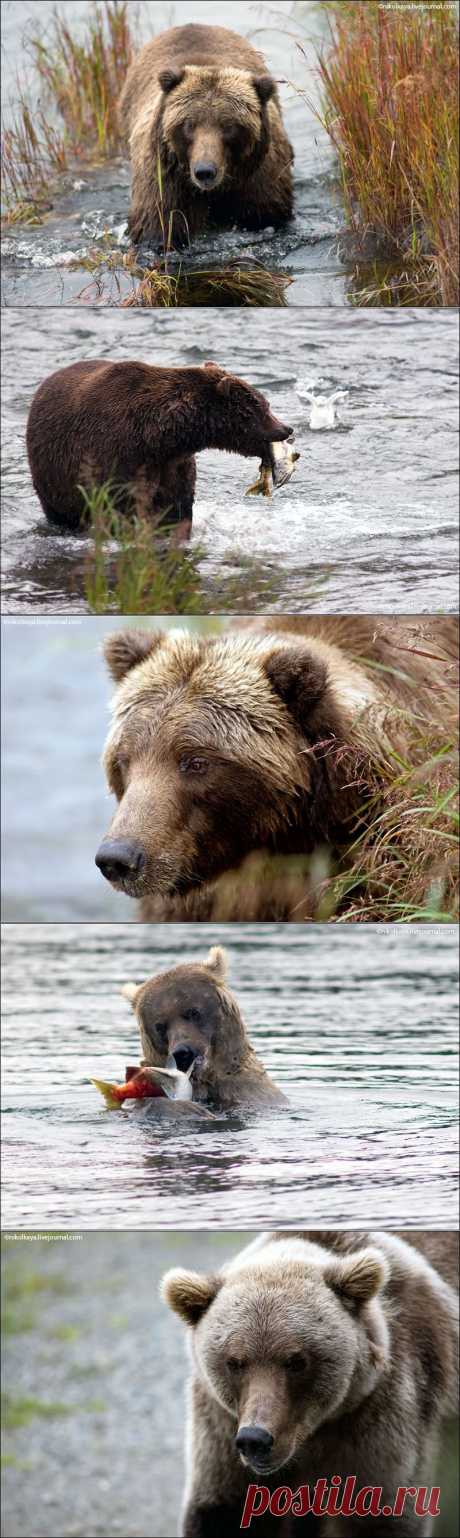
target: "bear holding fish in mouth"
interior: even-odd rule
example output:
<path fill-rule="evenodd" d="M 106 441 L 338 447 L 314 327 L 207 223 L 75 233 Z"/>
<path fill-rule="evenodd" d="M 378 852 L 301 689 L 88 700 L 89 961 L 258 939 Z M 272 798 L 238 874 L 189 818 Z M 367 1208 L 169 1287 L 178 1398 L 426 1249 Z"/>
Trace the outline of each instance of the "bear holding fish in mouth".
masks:
<path fill-rule="evenodd" d="M 259 483 L 248 490 L 267 493 L 289 480 L 298 455 L 291 448 L 292 428 L 275 417 L 266 398 L 245 381 L 211 361 L 199 367 L 160 367 L 137 361 L 89 360 L 71 364 L 47 377 L 34 394 L 27 423 L 27 448 L 33 484 L 47 518 L 61 528 L 76 530 L 88 526 L 88 497 L 95 488 L 109 484 L 118 514 L 152 520 L 152 528 L 174 528 L 176 535 L 187 539 L 191 531 L 196 479 L 196 455 L 207 448 L 221 450 L 261 460 Z"/>
<path fill-rule="evenodd" d="M 130 1001 L 138 1021 L 144 1057 L 139 1069 L 128 1067 L 125 1085 L 109 1085 L 97 1079 L 92 1080 L 112 1109 L 129 1099 L 154 1100 L 156 1110 L 168 1119 L 211 1118 L 209 1113 L 236 1110 L 257 1111 L 287 1103 L 284 1095 L 270 1078 L 249 1042 L 245 1024 L 236 1000 L 226 985 L 226 955 L 220 947 L 212 947 L 205 961 L 180 965 L 140 985 L 126 984 L 123 991 Z"/>

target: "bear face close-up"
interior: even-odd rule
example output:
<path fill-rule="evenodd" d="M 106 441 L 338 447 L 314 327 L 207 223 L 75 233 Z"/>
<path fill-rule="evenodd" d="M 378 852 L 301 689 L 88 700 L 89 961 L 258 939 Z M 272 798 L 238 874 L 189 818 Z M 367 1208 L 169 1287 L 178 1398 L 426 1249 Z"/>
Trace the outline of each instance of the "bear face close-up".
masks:
<path fill-rule="evenodd" d="M 217 1110 L 242 1109 L 262 1109 L 272 1104 L 282 1105 L 286 1098 L 267 1074 L 249 1041 L 245 1024 L 236 1000 L 226 984 L 227 962 L 222 947 L 213 947 L 205 961 L 180 965 L 137 987 L 128 983 L 123 991 L 130 1002 L 138 1021 L 145 1064 L 186 1072 L 192 1069 L 192 1099 Z"/>
<path fill-rule="evenodd" d="M 369 1498 L 374 1488 L 387 1516 L 376 1524 L 381 1534 L 429 1534 L 432 1522 L 409 1509 L 392 1518 L 393 1505 L 399 1486 L 433 1480 L 441 1426 L 456 1415 L 458 1378 L 458 1247 L 455 1233 L 415 1234 L 407 1243 L 401 1234 L 340 1232 L 263 1234 L 218 1272 L 208 1275 L 177 1269 L 167 1272 L 162 1285 L 163 1298 L 188 1327 L 192 1377 L 188 1400 L 187 1475 L 182 1531 L 186 1538 L 210 1538 L 214 1530 L 235 1538 L 255 1486 L 298 1492 L 297 1514 L 307 1516 L 309 1506 L 300 1512 L 300 1486 L 312 1493 L 316 1482 L 354 1477 L 355 1489 L 368 1489 L 363 1511 L 330 1521 L 326 1517 L 307 1529 L 331 1538 L 343 1530 L 345 1538 L 375 1531 L 375 1515 L 369 1516 Z M 285 1515 L 280 1524 L 261 1513 L 255 1531 L 292 1538 L 299 1524 Z"/>
<path fill-rule="evenodd" d="M 91 360 L 70 365 L 46 378 L 33 397 L 27 424 L 27 448 L 33 485 L 50 522 L 69 528 L 83 527 L 88 518 L 83 487 L 89 491 L 110 482 L 118 512 L 150 517 L 154 526 L 180 524 L 185 535 L 191 529 L 196 474 L 195 455 L 208 447 L 270 460 L 270 444 L 287 440 L 292 430 L 273 415 L 266 399 L 250 385 L 211 362 L 197 368 L 164 368 L 141 363 Z"/>
<path fill-rule="evenodd" d="M 223 227 L 235 224 L 255 230 L 284 223 L 292 214 L 292 149 L 285 133 L 276 83 L 268 72 L 262 55 L 246 40 L 225 28 L 195 24 L 174 28 L 148 43 L 133 60 L 119 103 L 119 117 L 130 146 L 132 166 L 132 198 L 129 225 L 132 240 L 172 238 L 176 245 L 183 245 L 210 226 Z"/>
<path fill-rule="evenodd" d="M 267 850 L 279 855 L 305 855 L 317 846 L 345 847 L 365 815 L 366 803 L 376 784 L 376 768 L 388 749 L 391 731 L 401 743 L 401 723 L 415 702 L 418 720 L 434 709 L 441 714 L 456 696 L 453 660 L 456 642 L 456 621 L 440 621 L 436 631 L 437 658 L 408 647 L 403 625 L 399 638 L 404 652 L 404 677 L 400 665 L 401 654 L 372 620 L 321 617 L 299 621 L 283 634 L 283 621 L 259 634 L 255 629 L 214 637 L 141 631 L 111 633 L 104 651 L 117 688 L 104 761 L 108 784 L 120 803 L 95 859 L 103 875 L 119 890 L 142 901 L 144 918 L 152 917 L 147 900 L 192 904 L 200 899 L 204 888 L 240 865 L 248 854 Z"/>

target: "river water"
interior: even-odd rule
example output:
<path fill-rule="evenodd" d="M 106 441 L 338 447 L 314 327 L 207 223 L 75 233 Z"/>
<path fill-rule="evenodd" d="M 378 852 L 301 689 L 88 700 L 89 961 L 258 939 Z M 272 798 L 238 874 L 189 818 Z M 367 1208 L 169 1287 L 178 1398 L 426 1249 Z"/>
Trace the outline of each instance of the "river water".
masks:
<path fill-rule="evenodd" d="M 4 926 L 5 992 L 3 1153 L 4 1227 L 18 1229 L 105 1229 L 354 1225 L 453 1226 L 456 1221 L 456 931 L 424 927 L 403 932 L 371 927 L 331 933 L 323 926 L 208 926 L 63 925 L 57 926 Z M 256 1117 L 233 1114 L 189 1131 L 157 1131 L 148 1108 L 107 1112 L 89 1077 L 121 1081 L 125 1064 L 138 1055 L 137 1026 L 119 987 L 127 980 L 138 981 L 188 958 L 198 960 L 217 939 L 228 948 L 230 980 L 258 1055 L 288 1096 L 290 1109 Z"/>
<path fill-rule="evenodd" d="M 334 151 L 314 111 L 319 107 L 317 53 L 328 32 L 325 8 L 309 0 L 275 0 L 274 4 L 243 0 L 173 0 L 142 0 L 139 6 L 131 0 L 131 11 L 138 16 L 140 42 L 170 26 L 192 21 L 225 25 L 248 37 L 263 53 L 278 82 L 286 128 L 295 151 L 295 217 L 283 231 L 254 233 L 237 231 L 208 236 L 195 243 L 186 260 L 193 266 L 219 267 L 233 257 L 253 260 L 275 271 L 286 271 L 293 280 L 287 292 L 289 303 L 341 305 L 346 301 L 350 278 L 336 253 L 336 236 L 343 222 Z M 129 205 L 130 172 L 128 159 L 119 158 L 93 170 L 78 168 L 58 197 L 51 212 L 38 227 L 15 225 L 7 229 L 3 243 L 4 301 L 10 305 L 85 303 L 88 297 L 88 273 L 78 264 L 88 253 L 107 244 L 121 255 L 116 283 L 105 283 L 105 295 L 121 297 L 133 290 L 120 261 L 131 243 L 125 231 Z M 5 0 L 3 59 L 5 112 L 7 122 L 13 113 L 19 65 L 22 86 L 26 77 L 33 99 L 37 92 L 23 41 L 32 25 L 47 30 L 54 8 L 53 0 Z M 62 0 L 59 9 L 77 35 L 83 36 L 90 5 L 86 0 Z M 153 265 L 146 249 L 141 255 L 146 267 Z M 69 271 L 69 263 L 76 263 L 76 270 Z"/>
<path fill-rule="evenodd" d="M 47 524 L 31 485 L 24 440 L 27 413 L 36 387 L 52 370 L 84 358 L 138 359 L 165 365 L 198 365 L 212 358 L 265 392 L 275 412 L 294 428 L 300 457 L 291 481 L 270 499 L 245 497 L 256 463 L 210 450 L 199 455 L 193 539 L 200 545 L 205 608 L 218 613 L 225 601 L 225 585 L 230 579 L 245 596 L 231 601 L 240 611 L 419 612 L 457 609 L 457 539 L 458 517 L 457 448 L 458 415 L 457 318 L 455 311 L 375 311 L 319 310 L 300 312 L 195 310 L 161 312 L 100 310 L 5 311 L 3 352 L 4 478 L 3 532 L 4 612 L 23 614 L 89 612 L 83 588 L 90 541 L 84 536 L 59 534 Z M 348 391 L 334 430 L 310 428 L 310 408 L 302 397 L 308 384 L 327 396 L 339 388 Z"/>

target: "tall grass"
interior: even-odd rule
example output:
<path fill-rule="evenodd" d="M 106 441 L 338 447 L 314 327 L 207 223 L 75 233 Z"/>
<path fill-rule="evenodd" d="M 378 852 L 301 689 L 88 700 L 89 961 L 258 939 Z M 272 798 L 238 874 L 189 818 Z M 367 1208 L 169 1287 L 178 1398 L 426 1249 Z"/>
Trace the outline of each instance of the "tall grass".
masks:
<path fill-rule="evenodd" d="M 56 9 L 47 36 L 36 30 L 31 32 L 26 44 L 40 89 L 39 105 L 35 105 L 28 91 L 19 90 L 15 121 L 3 134 L 3 195 L 5 206 L 5 222 L 12 223 L 24 218 L 35 219 L 50 206 L 50 184 L 80 163 L 108 158 L 121 150 L 116 106 L 135 47 L 132 25 L 133 9 L 128 0 L 100 0 L 89 13 L 81 43 Z"/>
<path fill-rule="evenodd" d="M 329 5 L 331 47 L 318 63 L 324 96 L 323 122 L 339 154 L 343 191 L 349 224 L 358 240 L 374 235 L 379 255 L 384 251 L 394 259 L 393 292 L 398 297 L 398 261 L 402 261 L 402 286 L 412 283 L 413 301 L 454 306 L 459 302 L 458 215 L 458 30 L 455 10 L 446 5 L 436 9 L 423 6 L 384 8 L 375 0 L 360 3 L 336 2 Z M 386 298 L 390 278 L 386 278 Z"/>
<path fill-rule="evenodd" d="M 89 491 L 82 489 L 85 505 L 85 516 L 91 537 L 91 547 L 87 558 L 84 588 L 89 608 L 96 614 L 117 613 L 124 614 L 197 614 L 201 607 L 201 585 L 199 573 L 200 550 L 195 547 L 191 551 L 171 538 L 160 537 L 152 518 L 134 514 L 130 517 L 117 510 L 117 494 L 110 482 Z"/>

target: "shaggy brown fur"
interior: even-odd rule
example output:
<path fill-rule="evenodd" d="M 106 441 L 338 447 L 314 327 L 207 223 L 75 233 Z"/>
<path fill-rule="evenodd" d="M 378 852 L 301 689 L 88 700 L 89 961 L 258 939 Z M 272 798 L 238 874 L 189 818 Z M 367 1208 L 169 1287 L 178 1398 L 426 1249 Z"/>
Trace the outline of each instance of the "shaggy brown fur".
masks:
<path fill-rule="evenodd" d="M 270 442 L 288 438 L 291 429 L 274 418 L 264 397 L 243 381 L 211 363 L 195 368 L 162 368 L 135 362 L 107 362 L 103 360 L 76 363 L 47 377 L 34 396 L 27 425 L 27 446 L 33 483 L 46 515 L 54 522 L 75 529 L 84 523 L 84 500 L 78 487 L 100 485 L 111 479 L 117 489 L 118 511 L 142 513 L 160 524 L 182 523 L 186 533 L 191 528 L 196 472 L 194 455 L 205 448 L 216 448 L 260 458 Z"/>
<path fill-rule="evenodd" d="M 371 1486 L 381 1491 L 380 1506 L 393 1505 L 398 1486 L 433 1485 L 442 1426 L 457 1413 L 458 1369 L 458 1236 L 453 1233 L 285 1233 L 262 1235 L 223 1269 L 210 1276 L 175 1269 L 165 1276 L 162 1289 L 165 1299 L 188 1326 L 192 1363 L 192 1381 L 188 1407 L 187 1484 L 182 1531 L 186 1538 L 237 1538 L 248 1485 L 309 1487 L 311 1495 L 317 1480 L 356 1476 L 356 1491 Z M 302 1528 L 329 1538 L 400 1534 L 404 1538 L 431 1533 L 431 1521 L 416 1514 L 410 1496 L 400 1517 L 347 1516 L 302 1522 Z M 265 1538 L 294 1538 L 299 1525 L 296 1516 L 279 1519 L 259 1517 L 253 1528 Z M 273 1439 L 257 1455 L 246 1434 L 261 1430 Z"/>
<path fill-rule="evenodd" d="M 130 1001 L 138 1019 L 145 1063 L 187 1071 L 193 1062 L 193 1100 L 218 1111 L 234 1109 L 255 1110 L 285 1103 L 285 1098 L 266 1072 L 249 1042 L 245 1024 L 236 1000 L 226 985 L 226 955 L 220 947 L 213 947 L 205 962 L 180 965 L 139 986 L 127 985 L 123 991 Z"/>
<path fill-rule="evenodd" d="M 345 848 L 366 813 L 366 803 L 392 743 L 400 744 L 407 729 L 406 713 L 409 708 L 417 720 L 444 721 L 456 698 L 454 659 L 457 641 L 456 621 L 438 619 L 414 627 L 413 622 L 331 617 L 278 620 L 258 633 L 255 626 L 217 637 L 138 631 L 111 633 L 104 649 L 116 687 L 113 724 L 103 757 L 109 785 L 120 804 L 96 859 L 112 884 L 141 900 L 144 919 L 221 917 L 219 896 L 230 873 L 264 849 L 277 856 L 303 857 L 318 847 Z M 110 852 L 121 854 L 126 843 L 136 851 L 137 868 L 114 866 Z M 264 909 L 259 894 L 258 918 L 279 917 L 270 892 Z"/>
<path fill-rule="evenodd" d="M 224 28 L 193 24 L 174 28 L 147 44 L 135 59 L 129 71 L 119 105 L 121 125 L 129 141 L 132 164 L 132 200 L 128 226 L 134 242 L 148 237 L 183 244 L 201 234 L 208 226 L 221 227 L 235 224 L 255 230 L 287 221 L 292 212 L 292 150 L 284 130 L 276 85 L 266 70 L 264 59 L 245 39 Z M 206 166 L 212 181 L 199 182 Z"/>

